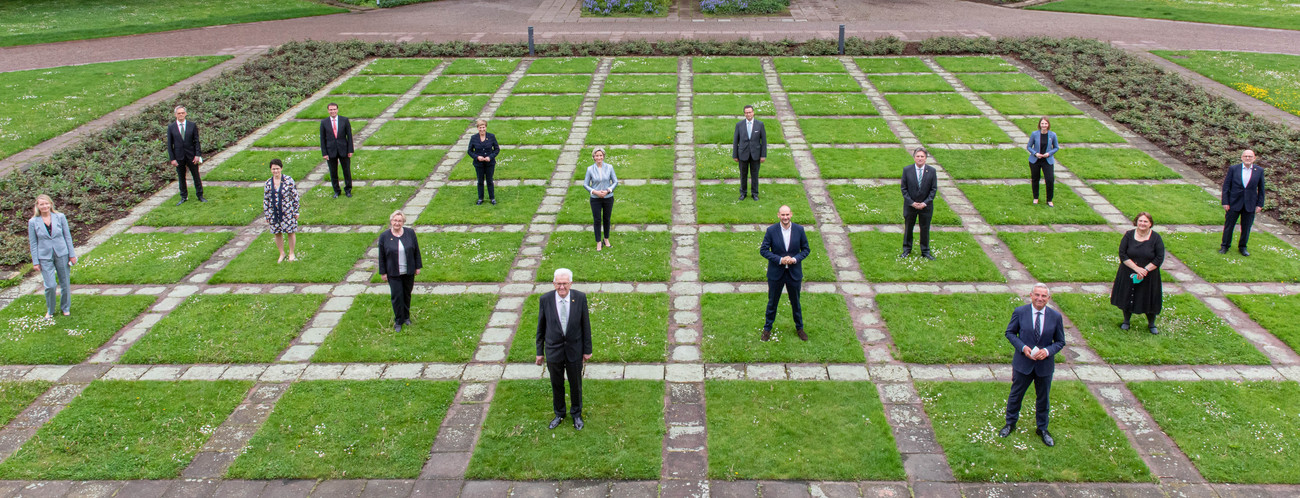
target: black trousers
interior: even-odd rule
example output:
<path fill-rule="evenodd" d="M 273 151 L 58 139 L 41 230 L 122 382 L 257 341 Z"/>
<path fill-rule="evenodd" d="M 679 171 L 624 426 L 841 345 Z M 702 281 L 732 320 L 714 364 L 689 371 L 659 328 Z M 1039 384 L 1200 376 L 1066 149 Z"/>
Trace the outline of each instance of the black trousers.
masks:
<path fill-rule="evenodd" d="M 1246 210 L 1240 211 L 1229 210 L 1225 212 L 1225 221 L 1221 247 L 1226 248 L 1230 247 L 1232 242 L 1234 229 L 1239 217 L 1241 221 L 1241 234 L 1238 247 L 1243 249 L 1247 248 L 1249 234 L 1256 214 L 1252 206 Z"/>
<path fill-rule="evenodd" d="M 788 295 L 792 307 L 794 324 L 797 330 L 803 330 L 802 312 L 799 297 L 801 286 L 801 281 L 797 281 L 788 275 L 776 280 L 768 280 L 768 302 L 766 308 L 764 330 L 771 329 L 775 319 L 777 307 L 783 288 Z"/>
<path fill-rule="evenodd" d="M 335 193 L 340 193 L 345 192 L 350 193 L 352 189 L 352 182 L 350 168 L 350 158 L 345 154 L 327 159 L 330 176 L 331 184 Z M 341 163 L 344 180 L 344 189 L 340 190 L 338 179 L 338 167 Z"/>
<path fill-rule="evenodd" d="M 602 225 L 604 238 L 608 239 L 610 234 L 612 209 L 614 202 L 614 197 L 596 198 L 590 198 L 590 203 L 593 219 L 593 227 L 596 243 L 602 242 Z"/>
<path fill-rule="evenodd" d="M 1032 193 L 1035 200 L 1039 199 L 1039 185 L 1040 177 L 1045 179 L 1046 191 L 1046 202 L 1052 202 L 1054 194 L 1054 165 L 1048 163 L 1047 159 L 1039 159 L 1030 164 L 1031 176 Z"/>
<path fill-rule="evenodd" d="M 1034 385 L 1036 397 L 1036 428 L 1043 430 L 1047 430 L 1049 421 L 1049 398 L 1052 379 L 1051 375 L 1045 376 L 1038 376 L 1032 373 L 1028 374 L 1023 374 L 1013 370 L 1012 386 L 1007 403 L 1005 420 L 1007 424 L 1015 425 L 1018 420 L 1023 398 L 1030 384 Z"/>
<path fill-rule="evenodd" d="M 199 165 L 190 160 L 178 160 L 176 168 L 177 175 L 179 182 L 179 191 L 181 199 L 186 199 L 188 195 L 186 180 L 187 169 L 192 177 L 197 197 L 203 195 L 203 189 L 199 172 Z"/>
<path fill-rule="evenodd" d="M 394 311 L 395 323 L 400 325 L 410 318 L 410 308 L 415 276 L 412 272 L 405 275 L 390 275 L 388 278 L 392 306 Z"/>
<path fill-rule="evenodd" d="M 925 209 L 919 210 L 914 208 L 909 205 L 904 205 L 905 229 L 903 243 L 904 249 L 911 249 L 913 241 L 913 230 L 919 218 L 920 224 L 920 247 L 922 252 L 929 252 L 931 218 L 933 214 L 933 204 L 929 204 Z"/>
<path fill-rule="evenodd" d="M 567 373 L 569 383 L 572 406 L 571 415 L 581 415 L 582 407 L 582 371 L 583 365 L 582 360 L 577 361 L 567 361 L 555 362 L 547 361 L 547 366 L 550 376 L 553 398 L 553 409 L 556 417 L 563 417 L 566 412 L 564 389 L 565 377 Z"/>
<path fill-rule="evenodd" d="M 761 165 L 761 161 L 757 159 L 751 160 L 740 159 L 739 164 L 740 188 L 741 195 L 746 194 L 747 190 L 755 194 L 759 193 L 758 185 L 759 171 Z M 748 183 L 752 183 L 752 189 L 750 189 Z"/>
<path fill-rule="evenodd" d="M 487 163 L 484 166 L 475 160 L 474 165 L 477 181 L 477 191 L 479 200 L 484 199 L 484 190 L 485 182 L 489 199 L 495 199 L 494 186 L 494 182 L 495 164 Z"/>

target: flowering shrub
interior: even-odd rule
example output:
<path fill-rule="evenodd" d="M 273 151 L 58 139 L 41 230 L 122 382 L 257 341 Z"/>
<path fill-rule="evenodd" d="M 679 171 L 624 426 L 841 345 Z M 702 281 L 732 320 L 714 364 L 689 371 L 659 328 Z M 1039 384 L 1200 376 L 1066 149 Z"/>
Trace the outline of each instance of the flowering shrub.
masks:
<path fill-rule="evenodd" d="M 583 13 L 604 16 L 614 16 L 622 14 L 639 14 L 658 15 L 666 13 L 671 0 L 583 0 L 582 9 Z"/>
<path fill-rule="evenodd" d="M 789 6 L 789 0 L 701 0 L 701 8 L 703 12 L 714 14 L 771 14 L 785 12 Z"/>

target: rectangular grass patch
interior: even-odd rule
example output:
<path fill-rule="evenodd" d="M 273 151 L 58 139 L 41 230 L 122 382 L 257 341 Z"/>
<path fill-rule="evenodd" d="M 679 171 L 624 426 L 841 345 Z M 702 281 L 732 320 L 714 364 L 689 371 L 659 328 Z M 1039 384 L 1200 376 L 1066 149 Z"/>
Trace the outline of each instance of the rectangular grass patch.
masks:
<path fill-rule="evenodd" d="M 1149 212 L 1160 224 L 1222 225 L 1225 214 L 1219 199 L 1197 185 L 1131 185 L 1093 184 L 1093 188 L 1109 201 L 1127 217 L 1133 218 L 1140 212 Z"/>
<path fill-rule="evenodd" d="M 614 74 L 623 73 L 676 73 L 678 70 L 678 59 L 674 57 L 618 57 L 613 60 L 610 67 L 610 72 Z"/>
<path fill-rule="evenodd" d="M 1269 360 L 1204 304 L 1189 294 L 1166 294 L 1163 298 L 1163 306 L 1157 322 L 1160 334 L 1152 335 L 1146 329 L 1144 316 L 1134 316 L 1129 331 L 1120 330 L 1118 326 L 1122 319 L 1121 309 L 1111 305 L 1109 295 L 1089 294 L 1058 294 L 1052 297 L 1083 335 L 1089 346 L 1108 362 L 1114 364 L 1165 365 L 1221 364 L 1230 365 L 1253 364 L 1268 364 Z"/>
<path fill-rule="evenodd" d="M 411 301 L 410 318 L 412 323 L 404 326 L 401 334 L 395 333 L 392 307 L 389 294 L 365 294 L 356 297 L 351 306 L 310 361 L 316 362 L 335 363 L 382 362 L 436 362 L 459 363 L 469 361 L 497 301 L 496 295 L 463 293 L 454 295 L 416 294 Z"/>
<path fill-rule="evenodd" d="M 782 83 L 787 92 L 861 92 L 862 88 L 854 78 L 845 74 L 818 74 L 814 75 L 796 74 L 785 74 L 780 77 Z"/>
<path fill-rule="evenodd" d="M 869 58 L 861 58 L 853 59 L 863 73 L 898 73 L 921 72 L 931 72 L 931 70 L 921 59 L 914 57 L 873 57 Z"/>
<path fill-rule="evenodd" d="M 478 197 L 476 186 L 444 186 L 439 188 L 434 198 L 414 223 L 421 224 L 467 224 L 488 225 L 523 224 L 531 221 L 545 195 L 545 187 L 533 186 L 498 187 L 495 192 L 498 204 L 474 205 Z"/>
<path fill-rule="evenodd" d="M 565 119 L 541 120 L 508 120 L 498 119 L 491 122 L 489 129 L 495 134 L 501 146 L 520 145 L 561 145 L 568 138 L 572 128 L 572 121 Z"/>
<path fill-rule="evenodd" d="M 699 235 L 699 263 L 701 280 L 707 282 L 766 282 L 767 260 L 760 255 L 759 248 L 765 236 L 764 232 L 706 232 Z M 836 278 L 820 234 L 813 232 L 806 232 L 810 248 L 809 256 L 801 262 L 804 282 L 834 282 Z"/>
<path fill-rule="evenodd" d="M 1084 179 L 1165 179 L 1180 178 L 1180 175 L 1140 150 L 1123 148 L 1095 149 L 1066 148 L 1057 152 L 1056 159 L 1078 177 Z"/>
<path fill-rule="evenodd" d="M 176 283 L 210 258 L 214 253 L 235 235 L 230 232 L 185 234 L 175 233 L 117 234 L 79 259 L 72 276 L 72 283 L 77 285 L 98 284 L 159 284 Z"/>
<path fill-rule="evenodd" d="M 606 79 L 602 93 L 676 93 L 679 84 L 677 75 L 671 75 L 619 74 L 612 74 Z"/>
<path fill-rule="evenodd" d="M 303 179 L 318 165 L 323 161 L 321 155 L 316 151 L 264 150 L 244 150 L 226 159 L 212 171 L 203 176 L 204 181 L 264 181 L 270 178 L 269 162 L 273 159 L 281 159 L 283 165 L 282 174 L 297 179 Z"/>
<path fill-rule="evenodd" d="M 472 123 L 467 119 L 453 119 L 451 120 L 412 120 L 390 121 L 386 122 L 372 135 L 364 143 L 368 146 L 403 145 L 450 145 L 456 143 L 467 130 Z"/>
<path fill-rule="evenodd" d="M 998 225 L 1037 225 L 1060 224 L 1085 224 L 1100 225 L 1105 223 L 1105 219 L 1063 184 L 1054 193 L 1054 207 L 1048 206 L 1045 201 L 1036 205 L 1032 204 L 1032 194 L 1030 185 L 987 185 L 963 184 L 958 186 L 989 224 Z"/>
<path fill-rule="evenodd" d="M 376 59 L 362 69 L 360 74 L 367 75 L 423 75 L 430 72 L 439 65 L 442 61 L 438 59 L 420 58 L 388 58 L 386 59 Z"/>
<path fill-rule="evenodd" d="M 597 103 L 594 115 L 601 116 L 670 116 L 676 113 L 677 100 L 675 95 L 667 94 L 639 95 L 628 95 L 608 94 L 601 97 Z"/>
<path fill-rule="evenodd" d="M 772 118 L 776 115 L 775 106 L 768 93 L 756 93 L 750 94 L 736 93 L 734 94 L 695 94 L 692 98 L 692 113 L 697 116 L 728 116 L 733 117 L 738 121 L 743 118 L 744 106 L 753 106 L 756 116 Z"/>
<path fill-rule="evenodd" d="M 693 57 L 691 61 L 693 73 L 762 73 L 761 61 L 755 57 Z"/>
<path fill-rule="evenodd" d="M 1048 93 L 1036 94 L 1014 93 L 1007 94 L 991 93 L 980 93 L 980 97 L 998 112 L 1007 115 L 1032 115 L 1036 116 L 1080 115 L 1084 112 L 1057 95 Z"/>
<path fill-rule="evenodd" d="M 621 179 L 671 179 L 675 168 L 676 155 L 672 148 L 662 147 L 654 148 L 605 148 L 605 163 L 615 166 L 617 175 Z M 594 147 L 585 146 L 580 153 L 575 179 L 581 179 L 576 175 L 585 175 L 585 168 L 593 164 L 592 155 Z"/>
<path fill-rule="evenodd" d="M 831 57 L 774 57 L 773 62 L 776 70 L 781 73 L 846 73 L 847 71 L 843 64 L 837 58 Z"/>
<path fill-rule="evenodd" d="M 297 233 L 296 254 L 298 261 L 277 263 L 278 253 L 271 234 L 265 231 L 253 241 L 233 260 L 210 278 L 213 284 L 230 283 L 340 283 L 348 272 L 365 253 L 367 248 L 376 242 L 379 233 Z"/>
<path fill-rule="evenodd" d="M 1102 122 L 1086 117 L 1060 117 L 1051 119 L 1052 131 L 1056 132 L 1059 140 L 1062 144 L 1077 143 L 1125 143 L 1125 139 L 1108 128 Z M 1011 121 L 1027 134 L 1037 129 L 1040 118 L 1036 117 L 1011 119 Z"/>
<path fill-rule="evenodd" d="M 711 363 L 862 363 L 864 358 L 862 347 L 858 339 L 843 296 L 835 294 L 800 292 L 800 302 L 808 341 L 800 341 L 796 335 L 788 295 L 784 291 L 778 304 L 770 342 L 760 342 L 767 300 L 767 293 L 705 294 L 701 299 L 703 331 L 701 347 L 704 361 Z"/>
<path fill-rule="evenodd" d="M 562 93 L 579 94 L 587 92 L 591 84 L 592 77 L 588 75 L 530 75 L 520 79 L 513 89 L 513 93 L 542 93 L 549 94 Z"/>
<path fill-rule="evenodd" d="M 668 145 L 675 143 L 676 133 L 676 123 L 674 119 L 665 118 L 643 119 L 626 119 L 598 118 L 592 121 L 585 143 L 596 145 L 615 144 L 637 144 Z"/>
<path fill-rule="evenodd" d="M 244 226 L 262 216 L 263 188 L 209 186 L 203 190 L 208 203 L 190 202 L 177 206 L 179 194 L 173 195 L 140 218 L 135 225 L 150 226 Z"/>
<path fill-rule="evenodd" d="M 422 180 L 428 177 L 447 152 L 434 148 L 433 150 L 368 150 L 353 156 L 351 167 L 352 177 L 357 180 Z M 367 190 L 372 187 L 358 187 L 356 192 L 360 193 L 363 189 Z M 328 183 L 328 174 L 322 179 Z"/>
<path fill-rule="evenodd" d="M 38 397 L 49 389 L 55 383 L 44 381 L 28 381 L 26 382 L 0 382 L 0 424 L 6 425 L 11 421 Z"/>
<path fill-rule="evenodd" d="M 467 233 L 445 232 L 425 232 L 417 234 L 422 257 L 435 263 L 429 265 L 415 277 L 415 282 L 504 282 L 525 235 L 521 232 L 477 232 Z M 370 279 L 371 283 L 378 283 L 382 281 L 376 265 L 376 272 Z"/>
<path fill-rule="evenodd" d="M 932 150 L 933 157 L 953 179 L 987 179 L 1010 178 L 1027 178 L 1030 174 L 1027 150 L 1022 148 L 1008 149 L 997 149 L 961 150 Z M 1066 189 L 1066 185 L 1060 185 L 1058 189 Z M 1060 165 L 1057 170 L 1063 169 Z"/>
<path fill-rule="evenodd" d="M 814 224 L 804 188 L 798 184 L 768 184 L 761 185 L 759 202 L 749 198 L 738 200 L 738 185 L 699 185 L 696 190 L 698 223 L 704 224 L 777 223 L 777 210 L 783 205 L 791 206 L 794 216 L 794 222 L 801 223 Z"/>
<path fill-rule="evenodd" d="M 518 65 L 520 59 L 516 58 L 460 58 L 452 61 L 450 65 L 443 71 L 443 74 L 453 75 L 468 74 L 507 74 L 513 72 Z"/>
<path fill-rule="evenodd" d="M 693 131 L 696 144 L 733 144 L 736 124 L 741 120 L 738 118 L 695 118 Z M 767 134 L 767 141 L 769 145 L 786 143 L 781 125 L 776 119 L 756 119 L 764 123 Z"/>
<path fill-rule="evenodd" d="M 320 141 L 320 124 L 318 119 L 311 121 L 289 121 L 271 131 L 266 135 L 254 141 L 253 145 L 257 147 L 319 147 Z M 368 123 L 363 120 L 350 119 L 350 123 L 354 136 Z"/>
<path fill-rule="evenodd" d="M 863 275 L 868 281 L 883 282 L 1004 282 L 1005 278 L 970 234 L 963 232 L 931 232 L 930 250 L 937 260 L 932 261 L 919 257 L 919 227 L 913 237 L 913 254 L 907 258 L 899 258 L 902 246 L 902 234 L 878 232 L 849 233 L 849 237 Z"/>
<path fill-rule="evenodd" d="M 820 172 L 820 177 L 830 179 L 857 178 L 891 178 L 900 177 L 904 168 L 914 162 L 908 151 L 899 147 L 881 148 L 845 149 L 837 148 L 813 148 L 812 153 Z"/>
<path fill-rule="evenodd" d="M 1300 295 L 1271 295 L 1258 294 L 1254 295 L 1231 295 L 1227 296 L 1235 304 L 1248 314 L 1250 318 L 1293 349 L 1300 352 L 1300 323 L 1295 320 L 1295 316 L 1300 316 Z"/>
<path fill-rule="evenodd" d="M 857 115 L 880 115 L 878 111 L 868 96 L 862 94 L 852 93 L 822 94 L 796 94 L 788 95 L 791 106 L 796 114 L 808 116 Z"/>
<path fill-rule="evenodd" d="M 976 73 L 960 74 L 956 75 L 961 82 L 971 90 L 977 92 L 1047 92 L 1049 89 L 1027 74 L 1018 73 L 1006 73 L 984 74 Z"/>
<path fill-rule="evenodd" d="M 1011 138 L 994 123 L 987 118 L 979 117 L 978 118 L 904 119 L 904 123 L 910 128 L 921 142 L 928 144 L 1012 144 Z"/>
<path fill-rule="evenodd" d="M 879 225 L 884 224 L 899 225 L 904 223 L 903 207 L 904 203 L 900 188 L 896 185 L 875 186 L 857 185 L 827 185 L 842 221 L 849 224 L 866 224 Z M 935 226 L 961 226 L 961 220 L 941 196 L 936 196 L 933 203 L 934 210 L 931 222 Z"/>
<path fill-rule="evenodd" d="M 1115 232 L 1081 232 L 1059 233 L 1025 232 L 999 232 L 998 236 L 1038 282 L 1113 282 L 1119 265 L 1118 248 L 1123 234 Z M 1052 254 L 1052 258 L 1043 258 L 1043 254 Z"/>
<path fill-rule="evenodd" d="M 694 93 L 768 93 L 767 81 L 762 75 L 734 74 L 695 74 L 692 80 Z"/>
<path fill-rule="evenodd" d="M 333 199 L 334 192 L 330 184 L 321 184 L 301 195 L 300 223 L 306 225 L 386 225 L 391 213 L 405 204 L 416 191 L 416 187 L 398 186 L 372 186 L 355 188 L 353 197 L 340 196 Z"/>
<path fill-rule="evenodd" d="M 935 74 L 907 74 L 905 75 L 869 75 L 868 79 L 879 92 L 955 92 L 955 88 L 940 76 Z"/>
<path fill-rule="evenodd" d="M 350 78 L 331 90 L 331 94 L 343 94 L 366 95 L 379 94 L 400 95 L 411 89 L 421 78 L 417 76 L 374 76 L 358 75 Z"/>
<path fill-rule="evenodd" d="M 980 111 L 968 100 L 964 96 L 953 93 L 939 93 L 935 94 L 888 94 L 884 96 L 898 114 L 903 115 L 979 115 Z"/>
<path fill-rule="evenodd" d="M 495 114 L 496 116 L 507 117 L 562 116 L 575 116 L 581 107 L 583 96 L 579 95 L 513 95 L 506 98 Z"/>
<path fill-rule="evenodd" d="M 381 114 L 396 101 L 397 97 L 389 96 L 330 96 L 315 102 L 295 115 L 297 119 L 314 119 L 319 120 L 328 117 L 327 104 L 334 103 L 338 105 L 340 116 L 345 116 L 349 118 L 374 118 Z M 353 125 L 354 133 L 361 128 L 354 120 Z"/>
<path fill-rule="evenodd" d="M 540 58 L 533 61 L 528 68 L 526 74 L 589 74 L 595 72 L 598 62 L 597 57 L 563 57 L 561 58 Z"/>
<path fill-rule="evenodd" d="M 661 293 L 620 293 L 601 292 L 587 294 L 592 333 L 593 353 L 590 363 L 656 363 L 664 361 L 669 302 L 668 295 Z M 536 325 L 538 321 L 539 301 L 540 294 L 530 296 L 524 306 L 520 325 L 514 337 L 507 361 L 514 363 L 533 363 L 536 355 Z"/>
<path fill-rule="evenodd" d="M 472 117 L 480 115 L 489 97 L 485 95 L 458 95 L 448 96 L 434 95 L 432 96 L 420 96 L 413 99 L 396 113 L 396 117 Z"/>
<path fill-rule="evenodd" d="M 1019 72 L 1017 68 L 998 56 L 937 56 L 933 60 L 946 70 L 956 73 L 1006 72 Z"/>
<path fill-rule="evenodd" d="M 965 363 L 988 364 L 1010 363 L 1014 349 L 1004 334 L 1012 311 L 1026 302 L 1019 296 L 1007 293 L 938 295 L 917 294 L 881 294 L 876 296 L 876 302 L 894 343 L 898 361 L 927 364 L 960 364 Z"/>
<path fill-rule="evenodd" d="M 502 152 L 496 158 L 496 167 L 494 171 L 494 179 L 498 180 L 507 179 L 549 179 L 553 174 L 560 154 L 560 150 L 548 149 L 515 149 Z M 476 180 L 476 172 L 470 156 L 466 155 L 454 166 L 449 176 L 449 180 Z"/>
<path fill-rule="evenodd" d="M 889 127 L 883 118 L 803 118 L 798 120 L 799 125 L 802 130 L 807 141 L 811 143 L 827 143 L 834 144 L 857 143 L 899 143 L 899 139 Z"/>
<path fill-rule="evenodd" d="M 615 232 L 610 235 L 611 247 L 596 252 L 594 237 L 590 231 L 575 232 L 557 232 L 552 234 L 544 252 L 537 274 L 537 282 L 550 282 L 557 267 L 575 269 L 574 282 L 666 282 L 669 278 L 669 253 L 671 245 L 671 236 L 666 232 Z"/>
<path fill-rule="evenodd" d="M 496 92 L 505 80 L 506 76 L 451 76 L 443 74 L 436 78 L 421 91 L 422 94 L 490 94 Z"/>
<path fill-rule="evenodd" d="M 739 179 L 739 164 L 732 156 L 731 145 L 724 145 L 717 147 L 696 147 L 695 152 L 695 174 L 698 179 Z M 791 149 L 777 149 L 769 148 L 766 161 L 762 162 L 760 169 L 760 183 L 769 178 L 799 178 L 799 172 L 795 169 Z"/>
<path fill-rule="evenodd" d="M 57 313 L 53 319 L 44 319 L 46 309 L 44 295 L 26 295 L 17 299 L 0 311 L 0 340 L 0 363 L 29 365 L 72 364 L 81 363 L 110 338 L 154 303 L 157 296 L 141 295 L 119 296 L 95 295 L 72 295 L 72 313 L 69 317 Z"/>
<path fill-rule="evenodd" d="M 670 224 L 672 220 L 673 191 L 671 185 L 620 185 L 613 191 L 614 205 L 611 215 L 611 227 L 623 224 Z M 580 224 L 590 227 L 593 221 L 590 205 L 590 193 L 583 186 L 571 186 L 555 222 L 562 224 Z"/>
<path fill-rule="evenodd" d="M 294 294 L 286 295 L 264 294 L 196 295 L 191 296 L 154 326 L 122 356 L 120 362 L 128 364 L 263 363 L 273 362 L 318 310 L 327 297 L 322 294 Z"/>
<path fill-rule="evenodd" d="M 1167 250 L 1200 276 L 1211 283 L 1239 282 L 1280 282 L 1293 283 L 1300 282 L 1300 251 L 1272 234 L 1253 229 L 1249 242 L 1250 257 L 1244 257 L 1238 254 L 1233 246 L 1225 256 L 1216 252 L 1221 242 L 1221 228 L 1208 233 L 1179 233 L 1163 235 Z M 1239 230 L 1234 236 L 1233 245 L 1239 244 Z"/>

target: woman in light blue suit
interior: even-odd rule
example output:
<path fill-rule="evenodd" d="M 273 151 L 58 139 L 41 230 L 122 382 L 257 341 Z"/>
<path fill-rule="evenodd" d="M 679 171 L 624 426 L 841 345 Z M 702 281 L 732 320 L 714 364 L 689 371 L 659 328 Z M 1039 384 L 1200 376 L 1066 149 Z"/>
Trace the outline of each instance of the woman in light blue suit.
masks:
<path fill-rule="evenodd" d="M 1039 122 L 1038 129 L 1031 134 L 1026 150 L 1030 153 L 1028 160 L 1030 165 L 1032 185 L 1033 203 L 1039 204 L 1039 185 L 1040 175 L 1045 178 L 1047 202 L 1048 206 L 1053 206 L 1055 153 L 1059 150 L 1059 144 L 1056 133 L 1050 131 L 1050 121 L 1044 116 Z"/>
<path fill-rule="evenodd" d="M 70 315 L 70 266 L 76 264 L 77 260 L 69 227 L 65 215 L 56 211 L 51 198 L 42 194 L 37 196 L 33 210 L 33 216 L 28 223 L 29 241 L 34 268 L 42 273 L 47 309 L 46 318 L 52 318 L 55 308 L 56 282 L 61 296 L 60 307 L 63 315 Z"/>

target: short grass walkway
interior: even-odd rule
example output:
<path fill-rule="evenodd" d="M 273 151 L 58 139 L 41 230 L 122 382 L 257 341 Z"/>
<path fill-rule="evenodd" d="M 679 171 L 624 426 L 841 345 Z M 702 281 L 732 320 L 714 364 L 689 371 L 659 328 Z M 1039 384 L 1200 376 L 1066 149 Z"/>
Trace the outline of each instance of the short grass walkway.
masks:
<path fill-rule="evenodd" d="M 769 262 L 760 255 L 759 248 L 765 236 L 764 232 L 704 232 L 699 235 L 699 263 L 701 280 L 707 282 L 766 282 L 766 273 Z M 836 278 L 820 234 L 813 232 L 806 232 L 810 248 L 810 255 L 801 262 L 804 282 L 834 282 Z"/>
<path fill-rule="evenodd" d="M 401 334 L 394 333 L 392 305 L 388 293 L 358 295 L 337 326 L 312 358 L 312 362 L 339 363 L 378 362 L 438 362 L 461 363 L 468 361 L 478 345 L 479 338 L 497 301 L 497 296 L 484 294 L 433 295 L 418 294 L 413 297 L 410 312 L 412 324 L 404 326 Z"/>
<path fill-rule="evenodd" d="M 137 225 L 161 227 L 166 226 L 244 226 L 263 215 L 264 190 L 260 188 L 209 186 L 203 189 L 207 203 L 187 202 L 178 206 L 179 194 L 170 197 L 158 206 L 141 217 Z"/>
<path fill-rule="evenodd" d="M 1029 7 L 1028 9 L 1170 20 L 1192 22 L 1212 22 L 1217 24 L 1299 30 L 1300 20 L 1294 14 L 1293 4 L 1286 0 L 1241 0 L 1231 4 L 1209 3 L 1186 0 L 1065 0 Z"/>
<path fill-rule="evenodd" d="M 801 184 L 777 184 L 763 183 L 760 177 L 760 200 L 754 201 L 752 195 L 743 200 L 738 200 L 739 184 L 700 185 L 696 187 L 698 222 L 702 224 L 737 224 L 741 223 L 772 224 L 778 222 L 777 213 L 781 205 L 787 205 L 792 209 L 794 223 L 813 225 L 813 221 L 805 190 Z"/>
<path fill-rule="evenodd" d="M 75 364 L 83 361 L 106 341 L 156 301 L 156 297 L 147 295 L 116 296 L 96 295 L 72 295 L 72 315 L 66 316 L 57 313 L 53 319 L 43 319 L 46 311 L 44 295 L 30 295 L 21 297 L 0 311 L 0 328 L 5 329 L 0 335 L 0 363 L 33 365 L 48 364 Z"/>
<path fill-rule="evenodd" d="M 368 247 L 376 243 L 379 233 L 297 233 L 296 255 L 298 260 L 277 263 L 279 255 L 272 236 L 269 232 L 263 232 L 254 240 L 233 260 L 211 278 L 211 283 L 334 283 L 342 281 L 347 273 L 363 255 Z"/>
<path fill-rule="evenodd" d="M 1218 51 L 1166 51 L 1151 51 L 1157 55 L 1251 96 L 1292 114 L 1300 115 L 1300 90 L 1295 83 L 1300 77 L 1300 56 L 1292 55 Z M 1235 14 L 1224 19 L 1230 23 L 1239 19 Z M 1295 23 L 1294 29 L 1300 29 L 1300 23 Z M 1254 14 L 1262 14 L 1257 11 L 1250 11 Z"/>
<path fill-rule="evenodd" d="M 901 225 L 905 223 L 903 211 L 903 199 L 900 188 L 896 185 L 873 186 L 859 185 L 829 185 L 827 188 L 842 220 L 849 224 L 868 224 L 877 225 L 884 224 Z M 961 220 L 942 197 L 936 196 L 933 202 L 934 210 L 931 222 L 933 226 L 961 226 Z"/>
<path fill-rule="evenodd" d="M 988 185 L 962 184 L 958 186 L 989 224 L 997 225 L 1028 225 L 1073 224 L 1100 225 L 1105 224 L 1105 219 L 1065 184 L 1056 185 L 1053 201 L 1054 206 L 1047 206 L 1045 186 L 1040 186 L 1040 204 L 1032 204 L 1033 195 L 1030 184 L 1008 185 Z"/>
<path fill-rule="evenodd" d="M 446 232 L 424 232 L 416 234 L 425 268 L 415 278 L 416 282 L 504 282 L 524 238 L 524 232 L 476 232 L 468 233 Z M 376 273 L 371 278 L 372 283 L 382 282 L 375 264 Z"/>
<path fill-rule="evenodd" d="M 235 235 L 230 232 L 183 234 L 176 233 L 118 234 L 82 257 L 72 276 L 72 284 L 158 284 L 175 283 L 206 261 L 222 246 Z"/>
<path fill-rule="evenodd" d="M 1167 250 L 1207 281 L 1213 283 L 1236 282 L 1282 282 L 1291 283 L 1300 282 L 1300 251 L 1273 235 L 1262 231 L 1252 231 L 1248 248 L 1252 256 L 1245 257 L 1238 254 L 1239 232 L 1234 235 L 1233 245 L 1227 254 L 1221 255 L 1217 251 L 1221 243 L 1221 228 L 1207 233 L 1179 233 L 1162 235 Z"/>
<path fill-rule="evenodd" d="M 129 364 L 257 363 L 272 363 L 320 307 L 327 297 L 322 294 L 234 294 L 230 295 L 193 295 L 165 317 L 123 355 L 119 362 Z"/>
<path fill-rule="evenodd" d="M 26 382 L 0 382 L 0 424 L 7 424 L 38 397 L 55 384 L 51 382 L 41 381 L 30 381 Z"/>
<path fill-rule="evenodd" d="M 970 233 L 931 231 L 931 251 L 937 260 L 931 261 L 921 257 L 919 228 L 914 231 L 912 253 L 908 258 L 900 258 L 903 234 L 877 231 L 850 233 L 849 238 L 864 276 L 869 282 L 1004 282 L 1004 278 Z"/>
<path fill-rule="evenodd" d="M 1261 326 L 1295 350 L 1300 353 L 1300 324 L 1295 320 L 1295 316 L 1300 316 L 1300 295 L 1283 296 L 1258 294 L 1259 295 L 1232 295 L 1226 296 L 1231 300 Z"/>
<path fill-rule="evenodd" d="M 1149 212 L 1153 220 L 1163 225 L 1174 225 L 1178 224 L 1222 226 L 1224 219 L 1224 211 L 1221 206 L 1219 198 L 1206 192 L 1201 187 L 1193 185 L 1130 185 L 1094 184 L 1093 188 L 1108 200 L 1127 217 L 1132 219 L 1140 212 Z"/>
<path fill-rule="evenodd" d="M 616 293 L 601 292 L 587 294 L 589 315 L 591 322 L 593 355 L 590 361 L 594 363 L 659 363 L 664 361 L 668 312 L 668 295 L 660 293 Z M 533 363 L 536 355 L 536 328 L 538 317 L 540 293 L 529 297 L 524 305 L 522 317 L 511 346 L 508 361 L 514 363 Z M 582 284 L 575 286 L 580 292 Z"/>
<path fill-rule="evenodd" d="M 536 278 L 538 282 L 551 282 L 556 268 L 575 269 L 574 282 L 663 282 L 669 280 L 669 253 L 671 246 L 670 233 L 645 231 L 627 232 L 614 232 L 610 234 L 611 246 L 596 252 L 594 234 L 586 230 L 578 232 L 559 232 L 552 234 L 543 254 Z"/>
<path fill-rule="evenodd" d="M 614 205 L 611 214 L 611 226 L 622 224 L 667 224 L 672 222 L 671 208 L 673 200 L 672 185 L 629 185 L 622 183 L 613 192 Z M 591 193 L 582 186 L 571 186 L 556 220 L 559 224 L 580 224 L 591 227 L 594 222 L 590 203 Z"/>
<path fill-rule="evenodd" d="M 702 343 L 703 359 L 709 363 L 862 363 L 864 356 L 843 297 L 837 294 L 800 293 L 805 330 L 809 337 L 809 341 L 800 341 L 796 335 L 788 295 L 783 292 L 777 308 L 771 341 L 762 343 L 759 339 L 763 328 L 767 297 L 767 293 L 705 294 L 702 299 L 703 338 Z M 739 321 L 738 316 L 747 317 Z"/>
<path fill-rule="evenodd" d="M 963 294 L 941 295 L 911 294 L 883 294 L 876 296 L 877 305 L 898 351 L 897 359 L 904 362 L 930 364 L 973 363 L 1011 363 L 1013 348 L 1005 336 L 1005 331 L 1013 310 L 1026 302 L 1016 294 Z"/>
<path fill-rule="evenodd" d="M 1130 331 L 1121 330 L 1118 326 L 1122 319 L 1122 311 L 1110 304 L 1108 295 L 1078 294 L 1057 294 L 1052 297 L 1063 312 L 1083 334 L 1088 344 L 1106 361 L 1113 364 L 1168 365 L 1217 364 L 1235 365 L 1242 364 L 1266 365 L 1270 361 L 1248 341 L 1195 297 L 1187 294 L 1165 295 L 1162 310 L 1156 321 L 1161 334 L 1153 335 L 1148 332 L 1146 318 L 1142 315 L 1132 316 Z"/>
<path fill-rule="evenodd" d="M 1008 247 L 1016 257 L 1037 280 L 1043 282 L 1113 282 L 1119 265 L 1118 248 L 1124 234 L 1113 232 L 1077 232 L 1061 233 L 1039 232 L 999 232 L 998 236 Z"/>

